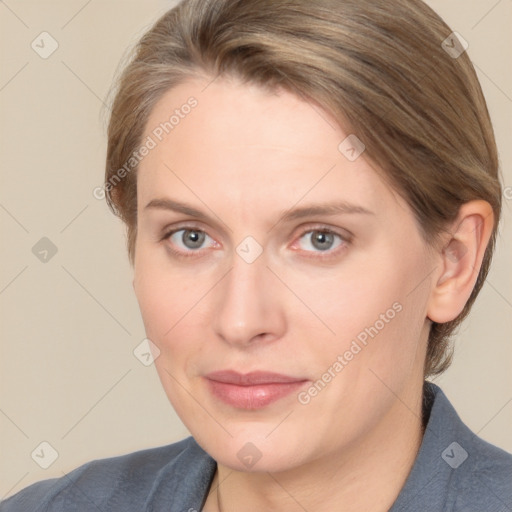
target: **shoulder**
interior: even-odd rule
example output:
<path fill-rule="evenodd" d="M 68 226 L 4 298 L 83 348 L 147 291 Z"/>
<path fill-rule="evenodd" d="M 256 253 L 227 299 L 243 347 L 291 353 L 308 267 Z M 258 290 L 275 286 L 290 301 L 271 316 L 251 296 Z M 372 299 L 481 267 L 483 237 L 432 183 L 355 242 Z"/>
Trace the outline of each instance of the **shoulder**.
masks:
<path fill-rule="evenodd" d="M 460 447 L 454 445 L 455 450 L 462 451 L 462 456 L 466 458 L 459 468 L 461 472 L 453 471 L 454 485 L 459 490 L 454 497 L 454 511 L 479 510 L 490 512 L 503 512 L 512 510 L 512 455 L 501 449 L 485 441 L 472 432 L 466 427 L 461 438 Z M 452 452 L 445 452 L 445 459 Z"/>
<path fill-rule="evenodd" d="M 0 503 L 0 512 L 62 512 L 90 510 L 109 510 L 138 511 L 153 508 L 154 504 L 195 493 L 208 487 L 216 466 L 215 461 L 205 452 L 199 446 L 191 436 L 181 441 L 165 446 L 143 450 L 125 455 L 91 461 L 75 469 L 62 477 L 45 480 L 31 485 Z M 187 483 L 178 489 L 178 481 Z"/>
<path fill-rule="evenodd" d="M 431 429 L 430 448 L 434 448 L 433 456 L 437 462 L 434 466 L 437 472 L 437 478 L 442 477 L 442 482 L 438 486 L 438 490 L 444 487 L 445 499 L 445 510 L 456 512 L 474 511 L 497 512 L 504 512 L 512 510 L 512 455 L 482 439 L 463 422 L 442 390 L 433 384 L 428 383 L 435 396 L 429 424 Z"/>
<path fill-rule="evenodd" d="M 426 411 L 426 427 L 422 443 L 415 462 L 407 480 L 391 511 L 396 512 L 407 512 L 411 510 L 428 510 L 432 512 L 512 512 L 512 455 L 480 438 L 465 425 L 442 390 L 434 384 L 426 381 L 424 412 Z"/>

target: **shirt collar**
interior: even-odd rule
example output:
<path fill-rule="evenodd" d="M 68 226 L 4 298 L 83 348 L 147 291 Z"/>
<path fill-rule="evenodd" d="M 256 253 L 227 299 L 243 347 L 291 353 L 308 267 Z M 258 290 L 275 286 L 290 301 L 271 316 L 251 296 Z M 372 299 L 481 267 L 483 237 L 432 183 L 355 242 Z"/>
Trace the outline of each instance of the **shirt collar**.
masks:
<path fill-rule="evenodd" d="M 451 509 L 448 503 L 455 498 L 455 494 L 451 492 L 451 487 L 455 478 L 455 471 L 458 470 L 457 476 L 458 480 L 467 468 L 463 465 L 469 454 L 464 447 L 469 449 L 475 436 L 464 424 L 459 417 L 443 391 L 435 384 L 425 381 L 423 395 L 424 399 L 423 410 L 423 417 L 427 420 L 421 445 L 413 466 L 399 495 L 389 512 L 404 512 L 412 510 L 427 510 L 431 512 L 443 512 Z"/>

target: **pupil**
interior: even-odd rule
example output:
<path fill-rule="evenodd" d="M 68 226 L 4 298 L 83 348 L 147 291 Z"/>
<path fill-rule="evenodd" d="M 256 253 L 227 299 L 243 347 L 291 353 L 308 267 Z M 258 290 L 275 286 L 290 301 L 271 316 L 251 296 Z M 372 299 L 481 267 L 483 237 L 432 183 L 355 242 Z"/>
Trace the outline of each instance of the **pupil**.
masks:
<path fill-rule="evenodd" d="M 313 238 L 313 244 L 316 248 L 321 249 L 326 249 L 326 241 L 327 243 L 327 248 L 332 244 L 332 240 L 333 236 L 331 233 L 320 232 L 316 232 L 317 234 Z M 320 245 L 315 245 L 318 244 Z"/>
<path fill-rule="evenodd" d="M 200 233 L 196 231 L 188 230 L 183 233 L 183 241 L 186 246 L 190 248 L 195 248 L 200 247 L 203 241 L 204 237 L 204 233 Z"/>

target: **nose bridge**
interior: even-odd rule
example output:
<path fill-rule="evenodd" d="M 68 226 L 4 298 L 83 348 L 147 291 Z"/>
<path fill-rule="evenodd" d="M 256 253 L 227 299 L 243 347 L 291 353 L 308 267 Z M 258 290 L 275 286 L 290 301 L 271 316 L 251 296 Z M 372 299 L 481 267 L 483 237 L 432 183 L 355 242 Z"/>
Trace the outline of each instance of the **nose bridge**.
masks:
<path fill-rule="evenodd" d="M 222 292 L 216 305 L 217 309 L 214 322 L 214 327 L 218 335 L 225 341 L 231 344 L 244 345 L 264 335 L 266 338 L 279 335 L 283 325 L 282 311 L 277 300 L 278 296 L 277 284 L 267 266 L 265 255 L 261 250 L 256 254 L 256 246 L 249 240 L 240 244 L 233 255 L 231 268 L 223 281 Z"/>

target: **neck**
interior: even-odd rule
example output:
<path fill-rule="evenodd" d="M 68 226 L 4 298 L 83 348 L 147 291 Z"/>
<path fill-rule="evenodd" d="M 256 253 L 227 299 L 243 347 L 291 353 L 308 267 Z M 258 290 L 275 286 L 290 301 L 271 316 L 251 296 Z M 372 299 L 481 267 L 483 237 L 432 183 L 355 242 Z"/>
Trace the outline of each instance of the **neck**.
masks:
<path fill-rule="evenodd" d="M 367 512 L 387 512 L 399 494 L 413 465 L 423 437 L 422 412 L 422 386 L 414 396 L 402 397 L 396 400 L 393 406 L 379 424 L 351 446 L 343 448 L 343 453 L 330 453 L 302 466 L 278 473 L 235 471 L 219 464 L 211 487 L 211 491 L 203 509 L 206 512 L 229 512 L 243 510 L 247 512 L 273 511 L 286 512 L 296 512 L 305 510 L 354 512 L 363 510 Z"/>

